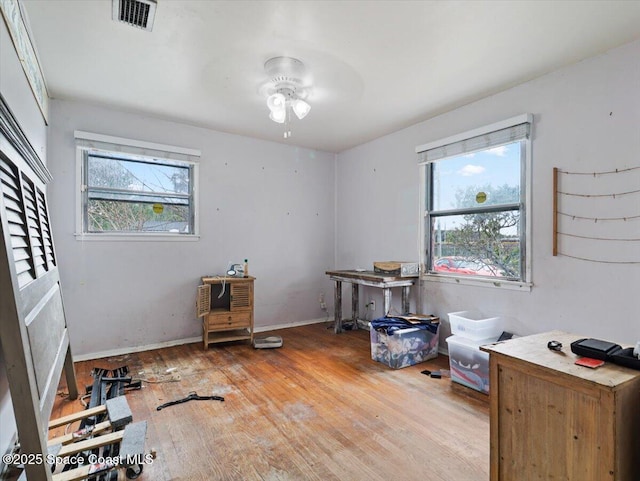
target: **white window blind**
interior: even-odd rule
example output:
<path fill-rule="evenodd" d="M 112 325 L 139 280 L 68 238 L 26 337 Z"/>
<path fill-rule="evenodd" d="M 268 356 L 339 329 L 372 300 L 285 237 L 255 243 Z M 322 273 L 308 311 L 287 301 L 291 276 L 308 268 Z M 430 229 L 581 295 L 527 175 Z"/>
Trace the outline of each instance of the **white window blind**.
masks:
<path fill-rule="evenodd" d="M 524 115 L 502 122 L 488 126 L 480 131 L 473 131 L 426 144 L 417 147 L 416 151 L 419 155 L 418 161 L 422 164 L 446 158 L 484 150 L 521 140 L 528 139 L 530 134 L 531 115 Z"/>
<path fill-rule="evenodd" d="M 84 149 L 111 152 L 120 152 L 135 156 L 157 158 L 165 160 L 171 160 L 194 163 L 198 161 L 201 155 L 199 150 L 135 140 L 80 131 L 75 131 L 76 146 Z"/>

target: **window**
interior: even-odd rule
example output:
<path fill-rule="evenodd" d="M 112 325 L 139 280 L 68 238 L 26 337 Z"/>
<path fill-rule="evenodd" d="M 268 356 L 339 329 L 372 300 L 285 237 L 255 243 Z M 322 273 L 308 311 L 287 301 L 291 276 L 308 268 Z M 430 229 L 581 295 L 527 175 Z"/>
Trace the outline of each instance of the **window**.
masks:
<path fill-rule="evenodd" d="M 520 283 L 529 281 L 527 204 L 530 163 L 530 135 L 531 115 L 525 115 L 470 132 L 418 147 L 424 175 L 424 209 L 423 244 L 424 263 L 428 274 L 435 277 L 489 281 L 497 285 L 510 281 Z"/>
<path fill-rule="evenodd" d="M 197 232 L 196 192 L 198 152 L 183 148 L 110 137 L 82 132 L 76 132 L 80 182 L 78 232 L 82 235 L 97 235 L 102 237 L 106 234 L 145 236 L 194 236 Z"/>

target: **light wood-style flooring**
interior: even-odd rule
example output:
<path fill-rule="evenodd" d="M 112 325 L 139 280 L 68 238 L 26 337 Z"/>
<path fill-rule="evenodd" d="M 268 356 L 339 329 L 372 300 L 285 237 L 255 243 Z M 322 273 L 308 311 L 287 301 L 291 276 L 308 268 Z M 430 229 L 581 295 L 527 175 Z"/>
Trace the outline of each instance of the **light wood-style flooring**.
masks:
<path fill-rule="evenodd" d="M 370 359 L 369 331 L 350 331 L 337 335 L 325 324 L 313 324 L 259 335 L 278 334 L 285 340 L 283 348 L 258 350 L 243 342 L 213 346 L 205 351 L 199 343 L 76 363 L 76 371 L 81 390 L 92 383 L 90 372 L 93 367 L 112 369 L 126 364 L 133 376 L 161 382 L 143 382 L 143 389 L 126 393 L 135 421 L 148 421 L 147 448 L 157 451 L 157 458 L 145 468 L 139 479 L 145 481 L 253 481 L 316 481 L 486 481 L 489 477 L 489 410 L 487 397 L 451 382 L 450 378 L 434 379 L 420 373 L 425 369 L 449 368 L 446 356 L 397 371 Z M 201 395 L 222 395 L 226 401 L 193 401 L 156 411 L 158 405 L 187 396 L 192 390 Z M 55 418 L 84 409 L 80 403 L 59 397 L 51 417 Z"/>

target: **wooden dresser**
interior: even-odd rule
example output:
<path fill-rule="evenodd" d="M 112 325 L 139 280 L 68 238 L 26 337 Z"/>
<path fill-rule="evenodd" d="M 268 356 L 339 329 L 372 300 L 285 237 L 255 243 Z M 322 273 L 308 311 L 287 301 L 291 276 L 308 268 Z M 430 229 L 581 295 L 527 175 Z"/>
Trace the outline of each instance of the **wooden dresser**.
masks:
<path fill-rule="evenodd" d="M 570 343 L 584 337 L 557 331 L 552 331 L 485 346 L 480 348 L 490 353 L 491 457 L 491 481 L 565 480 L 570 481 L 640 481 L 640 372 L 608 363 L 596 370 L 575 365 L 576 355 L 571 352 Z M 547 342 L 555 339 L 564 345 L 561 353 L 548 350 Z"/>
<path fill-rule="evenodd" d="M 253 342 L 254 308 L 254 277 L 217 277 L 202 277 L 202 284 L 198 288 L 196 307 L 198 317 L 203 318 L 203 343 L 206 350 L 210 344 L 215 343 L 242 340 L 249 340 Z"/>

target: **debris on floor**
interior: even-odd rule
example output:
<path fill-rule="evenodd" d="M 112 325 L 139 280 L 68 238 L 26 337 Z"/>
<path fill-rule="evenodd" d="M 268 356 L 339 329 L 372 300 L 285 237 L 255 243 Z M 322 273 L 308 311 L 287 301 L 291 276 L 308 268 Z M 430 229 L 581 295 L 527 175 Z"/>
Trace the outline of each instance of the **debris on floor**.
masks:
<path fill-rule="evenodd" d="M 435 371 L 425 370 L 421 371 L 421 374 L 429 375 L 432 379 L 433 378 L 439 379 L 443 377 L 450 377 L 450 370 L 446 369 L 442 369 Z"/>

